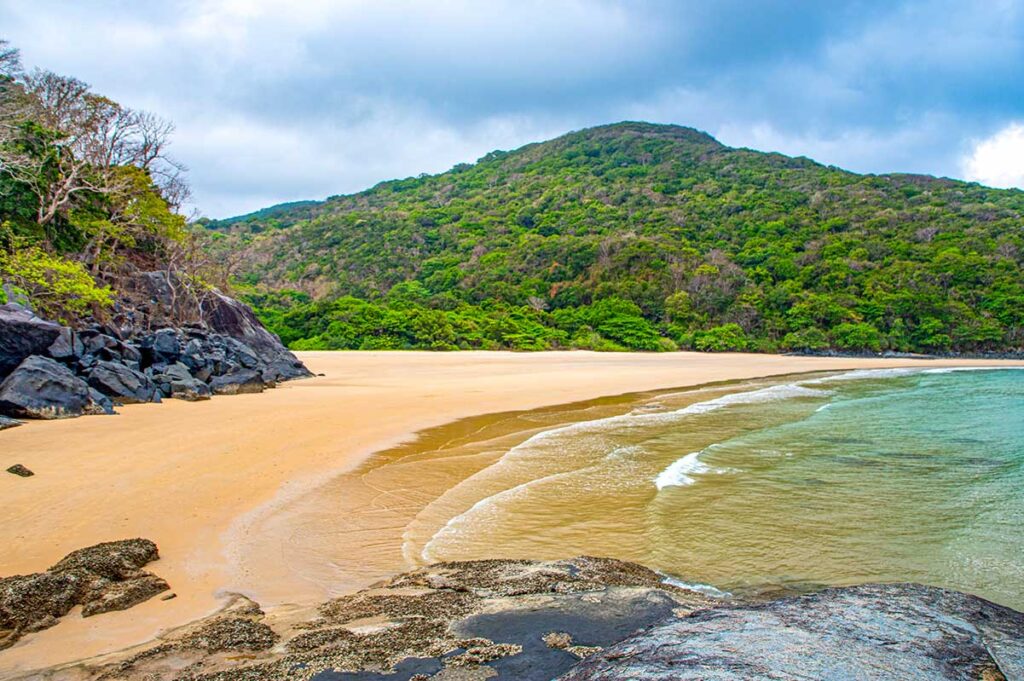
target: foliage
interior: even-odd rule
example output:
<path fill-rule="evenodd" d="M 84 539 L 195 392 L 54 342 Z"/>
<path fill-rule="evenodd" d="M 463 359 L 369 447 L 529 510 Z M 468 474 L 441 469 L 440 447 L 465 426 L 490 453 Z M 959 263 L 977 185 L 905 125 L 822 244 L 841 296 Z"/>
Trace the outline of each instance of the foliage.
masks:
<path fill-rule="evenodd" d="M 88 314 L 95 309 L 109 306 L 112 302 L 112 293 L 109 287 L 99 286 L 80 263 L 63 258 L 34 246 L 6 252 L 0 249 L 0 278 L 9 284 L 14 294 L 27 296 L 39 314 L 67 323 L 73 319 Z"/>
<path fill-rule="evenodd" d="M 759 350 L 840 348 L 853 350 L 990 351 L 1024 346 L 1024 192 L 911 175 L 862 176 L 802 159 L 728 148 L 696 130 L 672 126 L 625 123 L 586 130 L 510 152 L 492 152 L 473 165 L 461 165 L 444 174 L 386 182 L 359 194 L 267 210 L 243 218 L 206 224 L 217 236 L 214 253 L 240 254 L 238 281 L 255 293 L 250 299 L 271 328 L 293 343 L 304 339 L 330 347 L 470 347 L 636 349 L 690 348 Z M 361 301 L 390 321 L 385 326 L 339 321 L 335 305 L 352 306 Z M 394 320 L 414 316 L 417 324 L 451 324 L 433 334 Z"/>
<path fill-rule="evenodd" d="M 195 282 L 195 272 L 177 270 L 187 261 L 192 240 L 184 218 L 174 210 L 188 192 L 181 178 L 182 168 L 163 154 L 172 126 L 150 114 L 131 110 L 93 92 L 83 82 L 46 71 L 23 72 L 17 51 L 0 41 L 0 281 L 12 287 L 42 314 L 66 320 L 99 313 L 113 302 L 113 286 L 133 276 L 137 269 L 175 269 L 174 281 Z"/>

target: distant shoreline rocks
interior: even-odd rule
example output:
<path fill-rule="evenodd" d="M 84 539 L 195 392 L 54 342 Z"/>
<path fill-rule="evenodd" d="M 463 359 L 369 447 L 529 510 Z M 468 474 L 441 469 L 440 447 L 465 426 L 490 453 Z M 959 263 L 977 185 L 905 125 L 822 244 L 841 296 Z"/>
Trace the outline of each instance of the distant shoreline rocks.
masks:
<path fill-rule="evenodd" d="M 116 405 L 157 402 L 167 397 L 196 401 L 219 395 L 260 392 L 284 381 L 313 375 L 280 341 L 263 327 L 245 304 L 217 293 L 201 323 L 139 331 L 94 323 L 75 329 L 39 317 L 16 302 L 0 305 L 0 429 L 20 425 L 16 419 L 53 419 L 95 414 L 112 414 Z"/>

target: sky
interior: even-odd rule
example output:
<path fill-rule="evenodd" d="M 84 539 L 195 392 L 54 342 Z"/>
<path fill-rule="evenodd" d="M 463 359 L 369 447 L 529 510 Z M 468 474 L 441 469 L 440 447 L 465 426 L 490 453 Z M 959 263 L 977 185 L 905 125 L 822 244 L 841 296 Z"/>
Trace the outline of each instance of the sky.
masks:
<path fill-rule="evenodd" d="M 913 172 L 968 179 L 999 187 L 1024 187 L 1024 0 L 837 1 L 767 0 L 209 0 L 118 1 L 0 0 L 0 35 L 21 49 L 25 64 L 75 76 L 124 105 L 154 112 L 176 123 L 172 154 L 189 167 L 196 211 L 210 217 L 228 217 L 282 202 L 360 191 L 383 180 L 442 171 L 496 149 L 509 149 L 589 126 L 632 119 L 686 125 L 709 132 L 725 144 L 804 156 L 859 172 Z"/>

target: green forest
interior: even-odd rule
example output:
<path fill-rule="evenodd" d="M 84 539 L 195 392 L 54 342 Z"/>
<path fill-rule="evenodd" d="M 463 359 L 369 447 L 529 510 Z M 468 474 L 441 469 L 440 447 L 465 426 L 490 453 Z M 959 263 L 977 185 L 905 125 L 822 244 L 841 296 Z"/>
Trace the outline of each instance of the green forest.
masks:
<path fill-rule="evenodd" d="M 235 287 L 273 330 L 293 349 L 591 349 L 595 350 L 810 351 L 961 353 L 1008 351 L 1024 347 L 1024 192 L 925 176 L 856 174 L 801 158 L 726 147 L 702 132 L 678 126 L 623 123 L 584 130 L 509 152 L 495 152 L 442 174 L 385 182 L 358 194 L 277 206 L 231 220 L 201 221 L 214 260 L 230 261 Z"/>

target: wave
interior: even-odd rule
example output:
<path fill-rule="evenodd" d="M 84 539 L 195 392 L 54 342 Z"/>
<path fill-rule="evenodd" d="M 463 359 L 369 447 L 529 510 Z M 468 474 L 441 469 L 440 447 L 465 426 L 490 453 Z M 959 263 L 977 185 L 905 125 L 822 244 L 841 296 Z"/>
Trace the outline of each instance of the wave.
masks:
<path fill-rule="evenodd" d="M 660 572 L 663 577 L 662 583 L 693 591 L 717 598 L 729 598 L 733 595 L 729 592 L 723 591 L 711 585 L 702 583 L 692 582 L 686 582 Z"/>
<path fill-rule="evenodd" d="M 685 486 L 694 484 L 696 480 L 691 476 L 698 474 L 706 473 L 712 470 L 709 466 L 699 460 L 700 452 L 693 452 L 677 460 L 662 471 L 655 479 L 655 484 L 658 490 L 672 486 Z"/>
<path fill-rule="evenodd" d="M 1024 370 L 1024 367 L 1018 366 L 997 366 L 995 367 L 945 367 L 926 369 L 922 370 L 922 373 L 929 374 L 943 374 L 959 372 L 988 371 L 993 371 Z"/>

